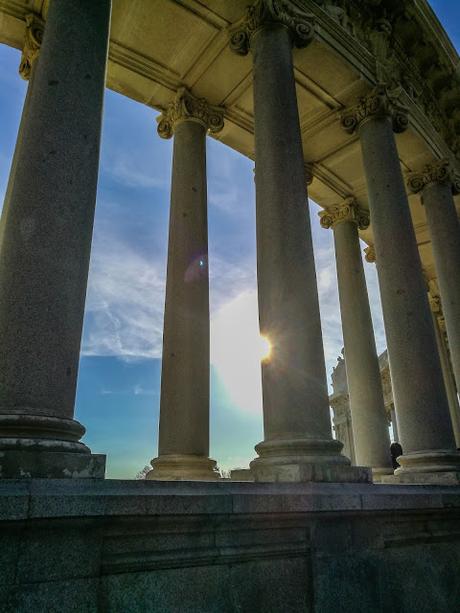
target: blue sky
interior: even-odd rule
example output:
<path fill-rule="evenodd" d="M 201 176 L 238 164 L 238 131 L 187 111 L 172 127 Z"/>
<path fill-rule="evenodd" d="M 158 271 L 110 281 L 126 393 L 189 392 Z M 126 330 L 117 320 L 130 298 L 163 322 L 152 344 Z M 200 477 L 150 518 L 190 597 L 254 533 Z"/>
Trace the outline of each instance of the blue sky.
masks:
<path fill-rule="evenodd" d="M 156 132 L 156 112 L 106 89 L 99 185 L 75 415 L 87 428 L 85 441 L 94 452 L 107 454 L 107 477 L 132 478 L 157 454 L 157 440 L 162 332 L 168 227 L 172 142 L 160 139 Z M 247 348 L 254 345 L 257 336 L 255 230 L 253 163 L 220 143 L 207 138 L 208 174 L 210 294 L 211 308 L 211 455 L 222 469 L 244 466 L 255 456 L 254 445 L 263 439 L 259 368 L 255 354 Z M 315 203 L 310 204 L 328 380 L 342 345 L 332 232 L 320 228 Z M 3 120 L 0 147 L 0 197 L 3 202 L 26 86 L 17 73 L 20 56 L 19 51 L 0 45 L 0 116 Z M 457 46 L 460 39 L 460 6 L 456 0 L 432 0 L 432 5 Z M 379 351 L 385 348 L 375 266 L 364 263 Z"/>

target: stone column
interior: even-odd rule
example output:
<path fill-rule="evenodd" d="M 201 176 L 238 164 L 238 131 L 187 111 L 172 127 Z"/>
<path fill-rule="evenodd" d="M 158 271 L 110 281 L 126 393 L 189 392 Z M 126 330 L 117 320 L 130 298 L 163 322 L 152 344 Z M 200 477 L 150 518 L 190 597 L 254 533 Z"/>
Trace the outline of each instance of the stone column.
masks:
<path fill-rule="evenodd" d="M 448 405 L 419 255 L 393 131 L 400 132 L 407 127 L 407 115 L 397 102 L 389 97 L 384 86 L 379 86 L 342 116 L 342 125 L 349 132 L 359 131 L 378 266 L 378 275 L 399 433 L 404 453 L 400 461 L 401 466 L 396 472 L 403 480 L 412 481 L 456 479 L 460 468 L 460 455 L 456 451 Z M 432 473 L 450 473 L 444 475 Z"/>
<path fill-rule="evenodd" d="M 311 41 L 314 29 L 310 16 L 283 5 L 282 11 L 271 1 L 259 0 L 231 31 L 231 48 L 244 56 L 250 49 L 253 57 L 256 182 L 257 267 L 260 332 L 271 342 L 271 355 L 262 364 L 264 427 L 265 440 L 255 447 L 259 455 L 251 464 L 256 481 L 327 481 L 368 480 L 369 471 L 352 468 L 348 459 L 340 453 L 342 444 L 332 438 L 313 252 L 305 186 L 305 173 L 293 70 L 292 46 L 304 47 Z"/>
<path fill-rule="evenodd" d="M 345 362 L 350 403 L 351 417 L 357 464 L 372 467 L 374 476 L 393 473 L 390 452 L 390 441 L 372 321 L 360 249 L 358 229 L 366 229 L 370 223 L 368 213 L 359 207 L 354 198 L 348 198 L 341 203 L 320 213 L 322 228 L 333 228 L 341 315 L 345 354 Z"/>
<path fill-rule="evenodd" d="M 3 477 L 103 477 L 106 457 L 93 455 L 79 440 L 86 430 L 73 417 L 78 364 L 97 186 L 100 135 L 111 5 L 110 0 L 76 0 L 70 3 L 55 1 L 50 3 L 40 57 L 33 70 L 33 85 L 29 93 L 2 217 L 2 233 L 0 249 L 0 472 Z"/>
<path fill-rule="evenodd" d="M 10 197 L 11 189 L 14 184 L 15 174 L 18 162 L 21 158 L 20 152 L 23 132 L 23 126 L 27 117 L 33 84 L 33 74 L 43 38 L 44 26 L 43 20 L 37 14 L 31 13 L 25 16 L 26 24 L 24 43 L 19 69 L 19 73 L 22 78 L 29 82 L 26 93 L 18 133 L 5 196 L 3 208 L 7 208 Z M 0 244 L 2 239 L 5 216 L 0 217 Z"/>
<path fill-rule="evenodd" d="M 441 364 L 448 400 L 453 430 L 457 448 L 460 448 L 460 410 L 456 386 L 452 370 L 448 349 L 446 345 L 445 334 L 445 321 L 439 296 L 435 295 L 429 292 L 429 300 L 432 312 L 433 321 Z"/>
<path fill-rule="evenodd" d="M 426 214 L 442 303 L 457 389 L 460 389 L 460 227 L 453 197 L 453 193 L 460 193 L 460 176 L 457 176 L 447 160 L 441 160 L 426 166 L 422 172 L 411 173 L 408 178 L 408 186 L 412 192 L 421 193 L 421 199 Z"/>
<path fill-rule="evenodd" d="M 396 442 L 400 442 L 399 434 L 398 429 L 396 415 L 396 414 L 394 406 L 393 404 L 392 407 L 390 411 L 390 416 L 393 430 L 394 440 Z"/>
<path fill-rule="evenodd" d="M 216 461 L 209 459 L 209 296 L 206 167 L 206 131 L 218 132 L 223 126 L 223 110 L 209 105 L 206 100 L 193 97 L 187 90 L 181 88 L 173 102 L 160 118 L 158 132 L 161 137 L 174 139 L 168 259 L 163 346 L 159 435 L 159 456 L 152 461 L 153 470 L 147 475 L 147 479 L 170 480 L 202 480 L 217 479 Z"/>

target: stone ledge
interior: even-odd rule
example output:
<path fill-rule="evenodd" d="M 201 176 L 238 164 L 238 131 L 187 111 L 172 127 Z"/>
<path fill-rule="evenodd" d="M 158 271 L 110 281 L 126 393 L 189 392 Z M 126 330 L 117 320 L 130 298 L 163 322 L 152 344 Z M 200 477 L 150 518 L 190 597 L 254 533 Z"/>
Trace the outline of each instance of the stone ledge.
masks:
<path fill-rule="evenodd" d="M 99 517 L 169 515 L 275 513 L 356 513 L 372 511 L 390 511 L 427 510 L 460 508 L 460 487 L 451 486 L 344 484 L 310 483 L 302 484 L 281 483 L 221 482 L 170 482 L 72 479 L 21 479 L 0 481 L 0 519 L 9 521 L 38 518 Z"/>

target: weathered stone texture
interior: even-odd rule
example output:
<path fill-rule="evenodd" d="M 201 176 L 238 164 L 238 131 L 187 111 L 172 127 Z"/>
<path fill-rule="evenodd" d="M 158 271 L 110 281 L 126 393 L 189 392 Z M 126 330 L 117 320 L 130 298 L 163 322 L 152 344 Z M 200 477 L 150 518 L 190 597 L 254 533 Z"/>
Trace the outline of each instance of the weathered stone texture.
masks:
<path fill-rule="evenodd" d="M 11 613 L 50 611 L 189 613 L 344 612 L 395 611 L 403 613 L 451 613 L 460 599 L 460 492 L 459 488 L 320 484 L 184 483 L 65 480 L 4 481 L 0 486 L 0 541 L 0 611 Z"/>

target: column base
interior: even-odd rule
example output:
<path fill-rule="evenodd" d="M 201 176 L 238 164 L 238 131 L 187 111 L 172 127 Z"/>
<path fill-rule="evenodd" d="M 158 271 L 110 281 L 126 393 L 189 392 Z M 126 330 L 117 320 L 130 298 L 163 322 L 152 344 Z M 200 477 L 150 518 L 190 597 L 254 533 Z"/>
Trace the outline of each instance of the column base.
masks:
<path fill-rule="evenodd" d="M 443 450 L 431 451 L 429 450 L 405 454 L 397 458 L 400 467 L 396 469 L 393 476 L 386 477 L 381 481 L 385 483 L 420 484 L 460 485 L 460 452 L 453 450 Z"/>
<path fill-rule="evenodd" d="M 105 475 L 106 456 L 102 454 L 80 453 L 60 451 L 46 451 L 41 448 L 37 448 L 33 450 L 19 449 L 0 450 L 0 478 L 5 479 L 36 478 L 55 479 L 64 478 L 83 479 L 81 478 L 103 479 Z"/>
<path fill-rule="evenodd" d="M 426 473 L 420 472 L 396 474 L 389 476 L 384 476 L 380 481 L 381 484 L 421 485 L 460 486 L 460 471 L 449 471 L 445 472 L 438 472 Z"/>
<path fill-rule="evenodd" d="M 373 482 L 376 483 L 382 483 L 385 476 L 392 476 L 394 475 L 394 471 L 392 467 L 372 467 L 372 474 Z"/>
<path fill-rule="evenodd" d="M 91 450 L 79 440 L 85 433 L 85 428 L 76 420 L 47 415 L 25 413 L 16 409 L 0 415 L 0 478 L 16 479 L 21 478 L 105 478 L 106 455 L 91 454 Z"/>
<path fill-rule="evenodd" d="M 250 470 L 256 482 L 336 482 L 372 483 L 372 473 L 370 468 L 351 466 L 350 460 L 340 453 L 343 446 L 340 442 L 333 439 L 325 440 L 292 439 L 284 440 L 265 441 L 255 446 L 259 456 L 250 463 Z"/>
<path fill-rule="evenodd" d="M 171 481 L 175 480 L 192 481 L 212 481 L 220 479 L 220 475 L 217 469 L 216 462 L 208 457 L 185 454 L 165 454 L 156 458 L 151 461 L 152 469 L 146 476 L 146 480 L 152 480 Z"/>
<path fill-rule="evenodd" d="M 242 481 L 253 482 L 254 480 L 254 476 L 252 471 L 248 468 L 244 469 L 235 469 L 230 472 L 230 479 L 233 481 Z"/>

